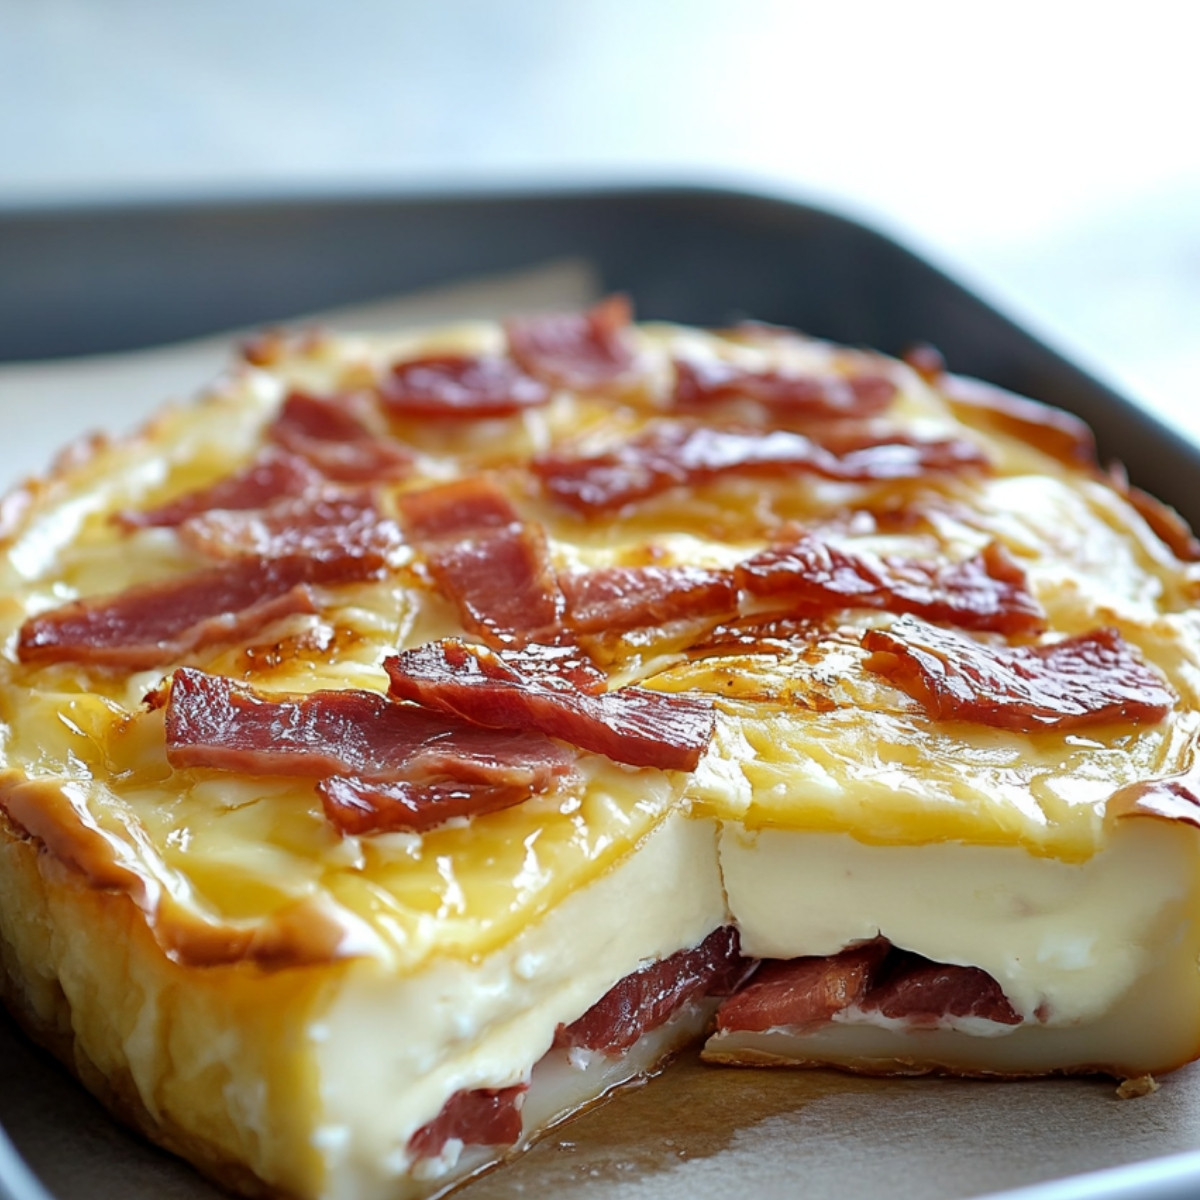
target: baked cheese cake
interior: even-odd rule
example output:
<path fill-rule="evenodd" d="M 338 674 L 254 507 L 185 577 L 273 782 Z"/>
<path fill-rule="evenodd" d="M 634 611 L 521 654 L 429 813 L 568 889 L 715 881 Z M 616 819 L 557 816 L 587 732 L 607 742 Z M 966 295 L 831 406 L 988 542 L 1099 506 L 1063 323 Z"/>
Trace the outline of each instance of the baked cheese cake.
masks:
<path fill-rule="evenodd" d="M 247 345 L 226 378 L 194 404 L 166 410 L 132 438 L 81 441 L 0 504 L 0 930 L 8 1007 L 117 1114 L 237 1192 L 316 1199 L 389 1200 L 435 1194 L 512 1155 L 541 1132 L 698 1039 L 713 1064 L 830 1065 L 862 1072 L 1013 1076 L 1102 1072 L 1124 1080 L 1173 1069 L 1200 1055 L 1200 812 L 1193 754 L 1200 723 L 1197 547 L 1181 519 L 1097 464 L 1088 429 L 1068 414 L 950 375 L 928 350 L 903 362 L 751 323 L 720 332 L 635 323 L 616 297 L 589 311 L 378 337 L 269 333 Z"/>

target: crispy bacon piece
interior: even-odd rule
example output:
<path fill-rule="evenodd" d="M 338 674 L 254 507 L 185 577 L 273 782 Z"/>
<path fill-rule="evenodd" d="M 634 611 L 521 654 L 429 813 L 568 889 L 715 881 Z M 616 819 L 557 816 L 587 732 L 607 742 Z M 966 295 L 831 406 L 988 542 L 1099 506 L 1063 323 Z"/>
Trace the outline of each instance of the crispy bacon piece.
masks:
<path fill-rule="evenodd" d="M 502 655 L 504 663 L 520 674 L 540 680 L 545 686 L 570 691 L 578 690 L 593 695 L 602 695 L 608 690 L 608 676 L 595 663 L 583 648 L 567 639 L 554 644 L 532 643 L 522 648 L 505 648 Z"/>
<path fill-rule="evenodd" d="M 910 617 L 903 617 L 887 630 L 870 630 L 862 639 L 863 648 L 873 652 L 866 665 L 918 700 L 935 720 L 964 720 L 1025 733 L 1074 729 L 1118 720 L 1136 724 L 1157 722 L 1170 711 L 1176 698 L 1159 673 L 1146 665 L 1115 629 L 1105 628 L 1040 647 L 1014 647 L 985 644 Z"/>
<path fill-rule="evenodd" d="M 509 784 L 442 783 L 420 784 L 405 780 L 370 783 L 353 777 L 335 776 L 318 782 L 317 787 L 327 819 L 344 834 L 363 835 L 386 832 L 424 832 L 452 818 L 476 816 L 513 806 L 529 799 L 531 787 Z"/>
<path fill-rule="evenodd" d="M 510 656 L 449 638 L 409 650 L 385 661 L 392 696 L 417 702 L 491 729 L 533 729 L 630 765 L 683 770 L 694 770 L 712 735 L 715 720 L 709 700 L 681 694 L 658 693 L 634 686 L 603 694 L 579 689 L 567 674 L 552 667 L 539 673 L 530 667 L 530 656 Z"/>
<path fill-rule="evenodd" d="M 577 1020 L 568 1025 L 560 1025 L 553 1040 L 556 1047 L 579 1048 L 615 1056 L 631 1047 L 645 1034 L 662 1025 L 689 1002 L 706 996 L 730 994 L 753 964 L 741 956 L 737 930 L 729 925 L 716 929 L 697 946 L 674 953 L 623 978 Z"/>
<path fill-rule="evenodd" d="M 778 1027 L 798 1028 L 817 1026 L 854 1007 L 906 1022 L 916 1028 L 933 1028 L 949 1017 L 973 1017 L 1013 1026 L 1022 1022 L 996 980 L 979 968 L 935 963 L 917 954 L 892 948 L 885 939 L 879 938 L 830 956 L 763 961 L 753 978 L 723 1003 L 717 1015 L 718 1030 L 759 1032 Z"/>
<path fill-rule="evenodd" d="M 113 520 L 126 529 L 178 526 L 191 517 L 217 509 L 238 511 L 260 508 L 282 498 L 298 496 L 321 482 L 321 474 L 303 458 L 289 453 L 274 451 L 260 455 L 244 469 L 227 476 L 208 487 L 189 492 L 164 505 L 144 511 L 125 510 L 114 514 Z"/>
<path fill-rule="evenodd" d="M 889 942 L 880 938 L 829 956 L 764 961 L 750 981 L 723 1003 L 717 1015 L 718 1030 L 762 1031 L 779 1026 L 806 1026 L 826 1021 L 850 1006 L 862 1003 L 889 952 Z"/>
<path fill-rule="evenodd" d="M 271 698 L 232 680 L 181 667 L 174 674 L 166 716 L 167 757 L 174 767 L 205 767 L 251 775 L 291 775 L 322 779 L 347 775 L 355 785 L 387 784 L 402 781 L 419 785 L 448 783 L 457 787 L 487 786 L 542 791 L 572 768 L 572 757 L 563 747 L 536 733 L 511 731 L 497 733 L 412 705 L 397 704 L 378 694 L 361 690 L 318 691 L 301 697 Z"/>
<path fill-rule="evenodd" d="M 664 567 L 613 567 L 565 573 L 558 578 L 566 603 L 566 625 L 576 633 L 595 633 L 664 624 L 682 618 L 696 617 L 727 618 L 736 614 L 738 606 L 737 586 L 731 571 L 679 565 Z"/>
<path fill-rule="evenodd" d="M 544 315 L 510 320 L 505 325 L 510 353 L 519 366 L 531 375 L 551 386 L 586 391 L 602 390 L 620 383 L 628 376 L 635 362 L 631 336 L 632 309 L 628 299 L 619 295 L 607 298 L 585 313 Z"/>
<path fill-rule="evenodd" d="M 476 476 L 404 493 L 397 500 L 405 530 L 412 542 L 419 545 L 467 538 L 489 530 L 501 528 L 520 521 L 520 517 L 508 496 L 489 476 Z"/>
<path fill-rule="evenodd" d="M 231 565 L 160 582 L 136 586 L 116 595 L 84 598 L 30 618 L 20 629 L 17 651 L 20 661 L 28 663 L 76 662 L 99 667 L 139 670 L 169 662 L 214 643 L 235 642 L 251 636 L 270 623 L 287 615 L 317 611 L 307 584 L 320 581 L 320 572 L 302 558 L 274 562 L 251 559 Z"/>
<path fill-rule="evenodd" d="M 382 571 L 402 540 L 398 526 L 380 513 L 370 492 L 341 493 L 323 489 L 301 497 L 279 501 L 262 510 L 248 512 L 216 510 L 189 518 L 179 528 L 180 539 L 200 552 L 216 559 L 258 558 L 272 560 L 297 557 L 321 564 L 322 574 L 334 573 L 344 565 L 351 576 L 361 579 Z"/>
<path fill-rule="evenodd" d="M 490 531 L 476 538 L 431 549 L 428 553 L 428 568 L 440 591 L 456 603 L 464 626 L 494 646 L 521 646 L 536 641 L 551 641 L 559 634 L 563 604 L 544 531 L 536 525 L 517 524 Z"/>
<path fill-rule="evenodd" d="M 456 481 L 404 495 L 399 503 L 409 538 L 425 551 L 429 573 L 441 594 L 456 604 L 464 627 L 496 646 L 521 646 L 534 641 L 554 641 L 560 633 L 563 601 L 542 526 L 523 523 L 505 493 L 490 479 Z"/>
<path fill-rule="evenodd" d="M 505 416 L 547 403 L 551 390 L 541 381 L 522 371 L 512 359 L 496 355 L 444 355 L 397 362 L 381 387 L 381 397 L 387 410 L 396 416 L 436 418 L 484 418 Z"/>
<path fill-rule="evenodd" d="M 1200 561 L 1200 543 L 1187 521 L 1180 513 L 1131 483 L 1123 466 L 1114 462 L 1107 473 L 1109 483 L 1129 502 L 1160 540 L 1182 561 L 1191 562 Z"/>
<path fill-rule="evenodd" d="M 1136 780 L 1119 788 L 1108 798 L 1105 817 L 1122 817 L 1136 812 L 1184 822 L 1200 828 L 1200 757 L 1193 751 L 1192 762 L 1184 770 L 1169 775 Z"/>
<path fill-rule="evenodd" d="M 663 421 L 642 434 L 605 451 L 585 456 L 552 451 L 533 460 L 532 468 L 551 498 L 583 515 L 610 512 L 680 485 L 708 483 L 723 477 L 791 477 L 799 472 L 850 483 L 920 478 L 932 474 L 955 474 L 986 469 L 987 461 L 976 444 L 958 439 L 919 439 L 898 430 L 830 430 L 819 440 L 795 432 L 776 430 L 765 433 L 742 429 L 719 429 Z"/>
<path fill-rule="evenodd" d="M 974 1017 L 1008 1025 L 1022 1024 L 1022 1017 L 1015 1011 L 996 980 L 981 969 L 968 966 L 940 964 L 908 952 L 894 950 L 887 963 L 884 975 L 860 1002 L 863 1011 L 877 1011 L 885 1017 L 905 1020 L 915 1027 L 934 1027 L 947 1017 Z"/>
<path fill-rule="evenodd" d="M 448 1141 L 456 1139 L 466 1145 L 512 1146 L 520 1139 L 522 1128 L 520 1110 L 527 1083 L 501 1089 L 459 1090 L 447 1101 L 439 1115 L 412 1135 L 408 1143 L 408 1151 L 415 1158 L 433 1158 L 440 1155 Z"/>
<path fill-rule="evenodd" d="M 682 360 L 675 360 L 674 408 L 681 411 L 703 413 L 726 401 L 752 400 L 766 415 L 789 420 L 861 419 L 877 416 L 889 407 L 898 389 L 892 380 L 882 374 L 836 375 L 804 375 L 775 370 L 753 370 L 718 360 Z"/>
<path fill-rule="evenodd" d="M 265 430 L 267 438 L 291 453 L 305 459 L 327 479 L 342 482 L 379 482 L 399 479 L 408 474 L 414 460 L 413 452 L 393 439 L 376 435 L 341 402 L 293 391 L 285 400 L 278 415 Z"/>
<path fill-rule="evenodd" d="M 909 347 L 901 356 L 903 361 L 921 376 L 926 383 L 935 385 L 940 383 L 946 371 L 946 362 L 941 352 L 935 345 L 928 343 L 918 343 Z"/>
<path fill-rule="evenodd" d="M 1094 436 L 1089 426 L 1077 416 L 980 381 L 946 373 L 936 383 L 957 417 L 969 423 L 983 422 L 1002 432 L 1011 434 L 1034 445 L 1062 462 L 1085 468 L 1096 464 L 1096 450 Z"/>
<path fill-rule="evenodd" d="M 738 564 L 735 570 L 739 585 L 755 596 L 788 601 L 789 605 L 820 611 L 846 607 L 861 607 L 913 614 L 967 628 L 1023 635 L 1045 630 L 1044 614 L 1029 590 L 1023 571 L 999 543 L 990 543 L 979 555 L 951 564 L 894 557 L 875 558 L 856 554 L 807 534 L 794 542 L 762 551 Z"/>
<path fill-rule="evenodd" d="M 360 483 L 398 479 L 409 472 L 414 454 L 394 440 L 378 437 L 342 404 L 294 392 L 288 396 L 276 418 L 266 427 L 265 436 L 273 445 L 259 454 L 246 468 L 159 507 L 141 512 L 125 511 L 116 514 L 113 519 L 127 529 L 178 526 L 190 518 L 218 510 L 244 511 L 264 508 L 282 499 L 301 497 L 327 480 Z"/>

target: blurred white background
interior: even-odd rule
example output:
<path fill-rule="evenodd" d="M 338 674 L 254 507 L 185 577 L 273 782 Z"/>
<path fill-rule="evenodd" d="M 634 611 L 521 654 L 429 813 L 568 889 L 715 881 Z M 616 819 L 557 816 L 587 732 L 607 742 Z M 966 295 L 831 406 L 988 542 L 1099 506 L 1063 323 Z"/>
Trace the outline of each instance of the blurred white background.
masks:
<path fill-rule="evenodd" d="M 0 0 L 0 204 L 168 194 L 488 180 L 692 180 L 755 186 L 836 205 L 871 221 L 929 255 L 1133 397 L 1148 402 L 1200 437 L 1200 8 L 1187 2 L 974 4 L 941 0 L 810 4 L 791 0 L 346 0 Z"/>

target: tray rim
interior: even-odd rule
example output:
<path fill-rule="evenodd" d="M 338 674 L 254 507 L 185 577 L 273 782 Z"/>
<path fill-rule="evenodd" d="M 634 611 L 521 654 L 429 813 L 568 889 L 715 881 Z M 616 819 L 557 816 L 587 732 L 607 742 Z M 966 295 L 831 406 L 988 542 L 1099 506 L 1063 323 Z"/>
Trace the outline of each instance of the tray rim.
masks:
<path fill-rule="evenodd" d="M 114 191 L 44 199 L 0 196 L 0 236 L 18 224 L 196 215 L 229 215 L 326 209 L 348 211 L 439 204 L 482 208 L 506 204 L 577 204 L 600 201 L 652 204 L 701 202 L 730 213 L 739 206 L 796 217 L 804 214 L 833 223 L 885 247 L 985 311 L 988 318 L 1067 371 L 1146 435 L 1200 469 L 1200 440 L 1172 426 L 1138 398 L 1104 376 L 1104 371 L 1074 348 L 1065 348 L 1030 315 L 1016 312 L 983 281 L 913 234 L 890 223 L 885 215 L 843 198 L 747 173 L 677 173 L 628 172 L 593 176 L 581 172 L 566 178 L 537 173 L 490 176 L 445 174 L 400 182 L 393 180 L 302 181 L 294 184 L 164 188 L 133 193 Z M 0 364 L 64 361 L 86 354 L 59 355 L 0 359 Z M 150 341 L 139 346 L 147 349 L 173 342 Z"/>

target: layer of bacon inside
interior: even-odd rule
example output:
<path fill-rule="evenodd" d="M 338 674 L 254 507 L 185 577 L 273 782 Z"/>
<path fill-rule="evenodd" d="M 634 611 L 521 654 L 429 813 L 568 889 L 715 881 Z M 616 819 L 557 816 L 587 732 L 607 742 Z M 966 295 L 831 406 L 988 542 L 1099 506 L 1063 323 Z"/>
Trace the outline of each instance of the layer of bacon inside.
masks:
<path fill-rule="evenodd" d="M 435 1158 L 441 1155 L 448 1141 L 456 1140 L 467 1146 L 513 1146 L 520 1138 L 522 1130 L 521 1107 L 528 1084 L 518 1084 L 506 1088 L 461 1090 L 452 1095 L 436 1118 L 418 1129 L 409 1139 L 407 1150 L 415 1158 Z"/>
<path fill-rule="evenodd" d="M 270 697 L 225 678 L 182 667 L 175 672 L 166 713 L 167 759 L 178 768 L 206 767 L 251 776 L 285 775 L 315 778 L 328 818 L 342 832 L 357 834 L 397 830 L 422 831 L 455 816 L 474 815 L 515 804 L 545 790 L 574 768 L 570 750 L 535 731 L 492 731 L 412 705 L 399 705 L 376 693 L 358 690 L 318 691 L 302 697 Z"/>
<path fill-rule="evenodd" d="M 830 956 L 763 961 L 751 980 L 722 1003 L 717 1015 L 717 1031 L 764 1031 L 777 1028 L 807 1030 L 837 1018 L 874 1014 L 902 1022 L 911 1028 L 930 1028 L 945 1024 L 948 1019 L 977 1018 L 1011 1026 L 1023 1022 L 994 978 L 977 967 L 935 963 L 916 954 L 894 948 L 881 937 Z"/>
<path fill-rule="evenodd" d="M 595 1052 L 608 1058 L 619 1058 L 645 1035 L 660 1027 L 689 1005 L 706 998 L 729 995 L 754 964 L 741 956 L 736 929 L 722 926 L 697 945 L 647 965 L 621 980 L 575 1022 L 558 1027 L 552 1048 Z M 519 1140 L 522 1132 L 520 1111 L 528 1084 L 518 1084 L 507 1088 L 462 1090 L 452 1095 L 436 1118 L 419 1129 L 409 1140 L 408 1150 L 416 1158 L 438 1157 L 452 1138 L 466 1145 L 511 1146 Z"/>
<path fill-rule="evenodd" d="M 663 1025 L 688 1004 L 705 997 L 730 995 L 752 968 L 754 962 L 741 956 L 737 930 L 730 925 L 716 929 L 696 947 L 679 951 L 623 978 L 578 1019 L 557 1029 L 554 1046 L 591 1051 L 608 1056 L 618 1056 L 647 1033 Z"/>
<path fill-rule="evenodd" d="M 873 653 L 866 664 L 918 701 L 935 721 L 962 720 L 1025 733 L 1068 730 L 1119 721 L 1134 724 L 1154 723 L 1166 716 L 1177 698 L 1159 672 L 1148 666 L 1114 628 L 1105 628 L 1041 646 L 1009 646 L 984 643 L 911 617 L 903 617 L 887 630 L 872 630 L 863 635 L 862 646 Z"/>

